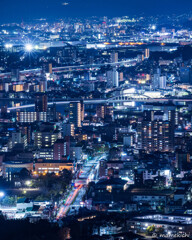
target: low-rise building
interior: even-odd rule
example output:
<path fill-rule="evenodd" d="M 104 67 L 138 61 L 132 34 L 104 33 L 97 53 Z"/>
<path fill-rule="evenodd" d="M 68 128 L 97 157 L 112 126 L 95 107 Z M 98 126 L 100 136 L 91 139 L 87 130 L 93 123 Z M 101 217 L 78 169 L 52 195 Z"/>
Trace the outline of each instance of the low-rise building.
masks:
<path fill-rule="evenodd" d="M 73 169 L 73 164 L 72 162 L 64 161 L 59 160 L 47 161 L 40 159 L 35 163 L 35 172 L 38 173 L 52 173 L 50 172 L 58 173 L 63 170 L 66 169 L 70 171 L 74 170 Z"/>
<path fill-rule="evenodd" d="M 192 219 L 191 215 L 173 215 L 153 214 L 148 215 L 150 214 L 142 216 L 136 217 L 135 217 L 129 220 L 127 220 L 127 225 L 130 231 L 132 231 L 135 233 L 146 233 L 148 228 L 152 226 L 154 227 L 154 233 L 156 237 L 160 229 L 161 229 L 162 235 L 165 239 L 172 238 L 176 238 L 180 236 L 182 237 L 183 236 L 187 237 L 191 236 L 192 230 Z"/>

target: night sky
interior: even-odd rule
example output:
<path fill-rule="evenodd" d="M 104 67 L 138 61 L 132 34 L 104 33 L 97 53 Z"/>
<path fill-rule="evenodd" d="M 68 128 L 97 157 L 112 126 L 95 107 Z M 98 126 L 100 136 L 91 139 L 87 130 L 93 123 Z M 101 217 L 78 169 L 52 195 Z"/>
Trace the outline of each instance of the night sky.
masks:
<path fill-rule="evenodd" d="M 38 18 L 46 18 L 53 19 L 66 17 L 91 16 L 116 16 L 129 15 L 144 14 L 148 14 L 152 15 L 161 13 L 165 14 L 176 13 L 182 13 L 189 12 L 192 8 L 192 0 L 131 0 L 82 0 L 44 0 L 1 0 L 0 13 L 0 22 L 17 21 L 26 20 L 32 20 Z M 68 1 L 69 5 L 65 6 L 61 4 Z"/>

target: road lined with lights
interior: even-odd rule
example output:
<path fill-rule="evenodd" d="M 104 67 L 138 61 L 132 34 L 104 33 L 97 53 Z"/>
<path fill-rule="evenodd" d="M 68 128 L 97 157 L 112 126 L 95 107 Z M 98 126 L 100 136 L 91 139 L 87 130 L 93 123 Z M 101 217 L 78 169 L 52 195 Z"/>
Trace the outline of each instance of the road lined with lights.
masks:
<path fill-rule="evenodd" d="M 95 180 L 96 180 L 95 170 L 98 170 L 99 164 L 99 160 L 100 160 L 106 157 L 106 156 L 105 152 L 103 155 L 97 156 L 92 159 L 85 162 L 81 170 L 78 177 L 78 173 L 76 179 L 74 182 L 74 186 L 68 196 L 67 199 L 64 204 L 61 205 L 57 215 L 56 218 L 57 220 L 65 216 L 73 210 L 72 208 L 74 207 L 77 211 L 81 205 L 82 199 L 86 191 L 86 188 L 89 182 Z"/>
<path fill-rule="evenodd" d="M 78 186 L 75 190 L 75 188 L 73 188 L 68 197 L 64 205 L 62 205 L 58 213 L 56 218 L 57 220 L 65 216 L 66 216 L 67 213 L 69 209 L 71 204 L 72 204 L 79 192 L 79 190 L 84 186 L 82 185 Z"/>

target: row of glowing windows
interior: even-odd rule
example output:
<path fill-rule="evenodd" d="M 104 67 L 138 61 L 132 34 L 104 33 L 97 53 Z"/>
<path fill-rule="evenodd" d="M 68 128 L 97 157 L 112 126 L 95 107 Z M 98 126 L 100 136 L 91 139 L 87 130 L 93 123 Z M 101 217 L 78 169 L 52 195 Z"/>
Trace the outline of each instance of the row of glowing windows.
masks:
<path fill-rule="evenodd" d="M 44 170 L 53 169 L 58 170 L 60 168 L 53 168 L 49 167 L 51 168 L 37 168 L 40 170 Z"/>

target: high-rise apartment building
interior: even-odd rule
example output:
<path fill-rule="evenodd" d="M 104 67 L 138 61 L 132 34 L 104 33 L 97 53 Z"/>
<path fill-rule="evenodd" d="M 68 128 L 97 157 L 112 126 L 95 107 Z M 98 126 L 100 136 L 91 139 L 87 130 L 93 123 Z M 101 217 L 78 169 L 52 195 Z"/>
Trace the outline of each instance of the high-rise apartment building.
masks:
<path fill-rule="evenodd" d="M 166 89 L 167 81 L 167 77 L 165 76 L 160 76 L 159 83 L 159 88 L 162 89 Z"/>
<path fill-rule="evenodd" d="M 174 149 L 174 138 L 175 120 L 174 111 L 169 113 L 168 116 L 164 116 L 166 115 L 161 111 L 144 111 L 144 115 L 142 119 L 141 117 L 138 122 L 137 129 L 137 134 L 138 136 L 137 141 L 137 145 L 139 149 L 143 149 L 149 152 L 159 151 L 164 152 L 172 152 Z"/>
<path fill-rule="evenodd" d="M 37 121 L 41 121 L 46 122 L 47 120 L 47 113 L 45 112 L 21 112 L 19 111 L 16 113 L 17 117 L 18 118 L 16 118 L 18 122 L 23 123 L 31 123 Z"/>
<path fill-rule="evenodd" d="M 83 102 L 79 101 L 80 102 L 71 102 L 69 105 L 69 120 L 71 124 L 72 122 L 75 126 L 76 127 L 81 127 L 81 123 L 84 119 L 84 106 Z"/>
<path fill-rule="evenodd" d="M 119 85 L 119 74 L 117 70 L 117 68 L 114 64 L 114 66 L 112 66 L 112 70 L 108 71 L 107 74 L 107 86 L 110 88 L 114 87 L 118 87 Z M 118 62 L 118 53 L 116 52 L 112 52 L 110 58 L 110 63 L 114 63 L 113 64 Z"/>
<path fill-rule="evenodd" d="M 59 136 L 59 132 L 55 131 L 38 131 L 34 132 L 34 145 L 39 148 L 47 148 L 51 147 L 55 143 Z"/>
<path fill-rule="evenodd" d="M 145 50 L 145 57 L 146 59 L 150 57 L 150 51 L 147 47 Z"/>
<path fill-rule="evenodd" d="M 64 156 L 66 156 L 70 154 L 70 149 L 69 147 L 70 143 L 65 141 L 64 139 L 56 139 L 58 140 L 54 143 L 53 152 L 53 159 L 56 160 L 63 160 L 64 158 Z"/>
<path fill-rule="evenodd" d="M 110 88 L 114 87 L 118 87 L 119 85 L 119 74 L 116 68 L 117 67 L 113 67 L 113 69 L 107 72 L 107 86 Z"/>
<path fill-rule="evenodd" d="M 105 117 L 105 111 L 106 113 L 105 108 L 105 106 L 103 105 L 97 105 L 96 110 L 96 114 L 98 118 L 100 118 L 104 119 Z"/>
<path fill-rule="evenodd" d="M 74 134 L 75 127 L 73 123 L 64 123 L 63 126 L 62 130 L 63 128 L 63 137 L 68 136 L 72 136 L 73 137 L 75 133 Z"/>
<path fill-rule="evenodd" d="M 10 143 L 10 148 L 12 148 L 17 145 L 20 144 L 22 144 L 24 148 L 27 146 L 27 137 L 26 135 L 22 135 L 21 131 L 17 131 L 19 132 L 13 132 L 12 135 Z"/>
<path fill-rule="evenodd" d="M 154 90 L 159 89 L 166 89 L 167 79 L 167 77 L 162 75 L 161 74 L 161 70 L 159 69 L 157 69 L 157 72 L 153 75 L 152 82 L 152 87 Z"/>

